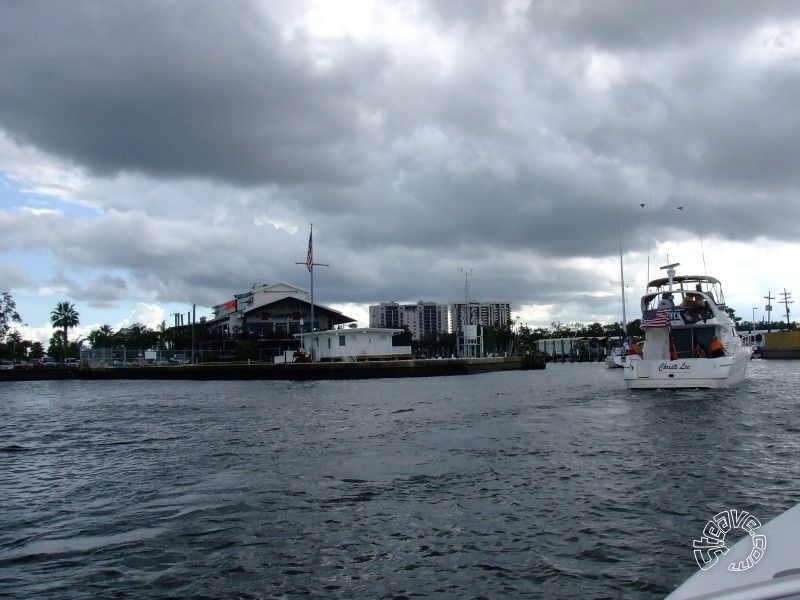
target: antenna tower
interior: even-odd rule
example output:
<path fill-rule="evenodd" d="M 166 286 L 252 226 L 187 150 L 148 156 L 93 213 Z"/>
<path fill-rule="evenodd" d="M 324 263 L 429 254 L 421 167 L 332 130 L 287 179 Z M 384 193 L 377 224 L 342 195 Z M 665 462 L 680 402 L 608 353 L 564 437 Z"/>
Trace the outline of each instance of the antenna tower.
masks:
<path fill-rule="evenodd" d="M 784 297 L 778 302 L 785 305 L 785 312 L 787 325 L 790 325 L 790 319 L 789 315 L 790 313 L 789 304 L 794 302 L 788 299 L 791 297 L 791 293 L 787 292 L 784 287 L 784 291 L 779 294 Z"/>

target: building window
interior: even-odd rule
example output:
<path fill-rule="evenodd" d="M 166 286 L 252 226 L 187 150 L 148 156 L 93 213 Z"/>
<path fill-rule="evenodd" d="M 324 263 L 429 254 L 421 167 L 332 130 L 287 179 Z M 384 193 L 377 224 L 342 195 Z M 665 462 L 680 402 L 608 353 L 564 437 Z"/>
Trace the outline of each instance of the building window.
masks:
<path fill-rule="evenodd" d="M 339 346 L 346 346 L 346 336 L 344 335 L 339 335 Z"/>

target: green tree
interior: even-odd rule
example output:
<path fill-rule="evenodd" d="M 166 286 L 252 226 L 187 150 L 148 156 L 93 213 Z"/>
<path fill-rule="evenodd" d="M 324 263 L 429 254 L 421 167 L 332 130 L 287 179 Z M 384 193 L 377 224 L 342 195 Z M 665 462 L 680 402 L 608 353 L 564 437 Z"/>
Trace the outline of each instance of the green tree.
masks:
<path fill-rule="evenodd" d="M 87 338 L 92 348 L 113 348 L 115 339 L 115 333 L 110 325 L 105 324 L 100 327 L 91 331 Z"/>
<path fill-rule="evenodd" d="M 569 323 L 565 324 L 559 321 L 551 323 L 552 330 L 552 336 L 558 338 L 576 337 L 576 333 L 582 326 L 578 323 Z"/>
<path fill-rule="evenodd" d="M 43 344 L 37 341 L 31 344 L 30 358 L 36 359 L 40 358 L 45 355 Z"/>
<path fill-rule="evenodd" d="M 612 324 L 607 324 L 602 326 L 602 337 L 619 336 L 623 335 L 623 328 L 621 322 L 616 322 Z M 632 331 L 628 322 L 628 332 Z"/>
<path fill-rule="evenodd" d="M 135 323 L 117 333 L 122 336 L 124 340 L 123 343 L 130 349 L 141 351 L 154 347 L 158 344 L 158 332 L 151 330 L 145 325 L 141 323 Z"/>
<path fill-rule="evenodd" d="M 641 325 L 641 318 L 632 321 L 628 323 L 628 331 L 631 335 L 639 337 L 644 337 L 644 331 Z"/>
<path fill-rule="evenodd" d="M 518 328 L 518 346 L 520 354 L 524 355 L 532 353 L 536 351 L 536 341 L 543 338 L 541 329 L 531 329 L 527 326 L 523 325 Z"/>
<path fill-rule="evenodd" d="M 393 345 L 400 346 L 412 346 L 412 335 L 408 327 L 404 325 L 402 333 L 398 334 L 392 338 Z"/>
<path fill-rule="evenodd" d="M 5 342 L 5 349 L 4 356 L 15 360 L 19 360 L 25 356 L 27 347 L 30 345 L 30 342 L 23 340 L 21 334 L 15 330 L 7 335 Z"/>
<path fill-rule="evenodd" d="M 79 325 L 79 314 L 72 303 L 65 301 L 57 304 L 55 309 L 51 313 L 51 321 L 54 327 L 60 327 L 63 331 L 63 343 L 68 345 L 68 328 Z"/>
<path fill-rule="evenodd" d="M 551 337 L 551 334 L 549 330 L 545 328 L 534 328 L 533 330 L 529 330 L 532 340 L 535 341 Z"/>
<path fill-rule="evenodd" d="M 504 326 L 492 326 L 483 328 L 484 344 L 484 352 L 491 354 L 502 355 L 506 353 L 511 353 L 514 345 L 513 340 L 514 336 L 514 332 L 511 327 L 511 323 Z"/>
<path fill-rule="evenodd" d="M 16 309 L 15 301 L 9 292 L 5 291 L 0 296 L 0 343 L 4 340 L 6 335 L 11 327 L 11 323 L 21 323 L 21 318 Z"/>
<path fill-rule="evenodd" d="M 55 331 L 50 339 L 47 354 L 50 356 L 58 356 L 62 360 L 68 356 L 68 346 L 62 330 Z"/>
<path fill-rule="evenodd" d="M 158 343 L 159 355 L 162 356 L 165 348 L 167 329 L 166 321 L 162 320 L 157 329 Z"/>
<path fill-rule="evenodd" d="M 732 307 L 730 307 L 726 306 L 724 309 L 728 316 L 733 320 L 737 327 L 739 326 L 739 322 L 743 319 L 740 317 L 736 316 L 735 311 Z"/>
<path fill-rule="evenodd" d="M 583 334 L 588 337 L 604 337 L 605 331 L 603 327 L 598 321 L 594 323 L 590 324 L 584 328 Z"/>

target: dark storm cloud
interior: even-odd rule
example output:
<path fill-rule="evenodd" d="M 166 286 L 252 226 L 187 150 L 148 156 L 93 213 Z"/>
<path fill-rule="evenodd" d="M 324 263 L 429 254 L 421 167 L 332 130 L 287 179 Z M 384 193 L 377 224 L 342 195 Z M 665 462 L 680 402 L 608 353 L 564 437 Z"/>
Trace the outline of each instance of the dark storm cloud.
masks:
<path fill-rule="evenodd" d="M 232 4 L 208 2 L 6 3 L 2 7 L 0 122 L 14 138 L 72 160 L 101 175 L 136 170 L 158 176 L 215 178 L 246 184 L 303 181 L 347 181 L 358 173 L 360 125 L 356 97 L 357 74 L 380 70 L 376 58 L 364 49 L 352 56 L 344 49 L 343 65 L 324 73 L 314 68 L 303 40 L 283 41 L 275 24 L 246 2 Z"/>

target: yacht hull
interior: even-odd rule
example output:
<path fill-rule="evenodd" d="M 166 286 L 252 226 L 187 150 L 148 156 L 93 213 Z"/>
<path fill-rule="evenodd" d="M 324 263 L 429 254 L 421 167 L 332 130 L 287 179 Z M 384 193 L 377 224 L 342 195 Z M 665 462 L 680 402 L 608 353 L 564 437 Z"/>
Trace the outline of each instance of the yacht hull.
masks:
<path fill-rule="evenodd" d="M 674 389 L 697 388 L 726 388 L 742 382 L 745 378 L 746 369 L 750 359 L 750 351 L 745 348 L 740 348 L 733 355 L 716 358 L 689 358 L 673 360 L 643 360 L 629 361 L 623 375 L 628 389 Z"/>

